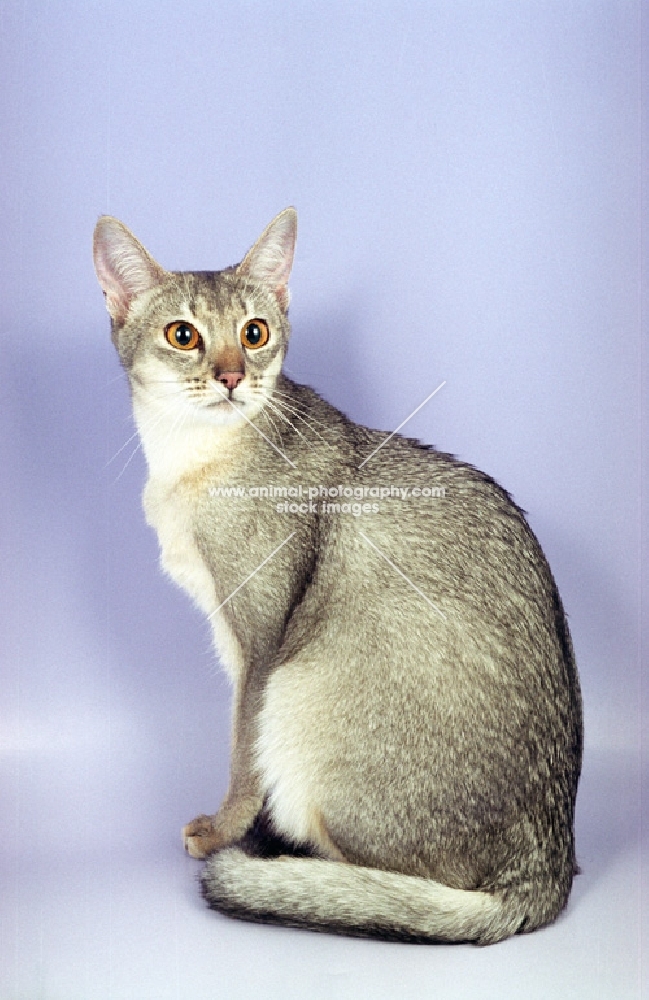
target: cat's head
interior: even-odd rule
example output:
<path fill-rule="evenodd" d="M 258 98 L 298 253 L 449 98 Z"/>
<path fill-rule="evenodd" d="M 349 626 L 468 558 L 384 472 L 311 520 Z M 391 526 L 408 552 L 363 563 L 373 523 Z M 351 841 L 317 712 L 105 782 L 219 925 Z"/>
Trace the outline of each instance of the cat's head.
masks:
<path fill-rule="evenodd" d="M 145 403 L 159 401 L 180 419 L 191 412 L 193 420 L 224 426 L 251 418 L 263 407 L 276 382 L 287 347 L 290 330 L 287 315 L 289 296 L 287 284 L 293 259 L 297 221 L 295 209 L 287 208 L 272 221 L 240 264 L 219 272 L 166 272 L 121 222 L 107 215 L 100 218 L 94 232 L 94 264 L 112 322 L 112 337 L 132 386 L 134 397 Z"/>

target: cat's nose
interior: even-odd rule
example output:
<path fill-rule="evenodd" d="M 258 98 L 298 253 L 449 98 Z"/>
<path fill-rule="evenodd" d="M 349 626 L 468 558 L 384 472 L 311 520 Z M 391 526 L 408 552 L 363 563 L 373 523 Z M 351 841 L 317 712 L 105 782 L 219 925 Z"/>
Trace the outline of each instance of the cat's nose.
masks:
<path fill-rule="evenodd" d="M 244 372 L 232 371 L 234 372 L 222 372 L 217 377 L 217 381 L 224 386 L 230 391 L 234 390 L 244 378 Z"/>

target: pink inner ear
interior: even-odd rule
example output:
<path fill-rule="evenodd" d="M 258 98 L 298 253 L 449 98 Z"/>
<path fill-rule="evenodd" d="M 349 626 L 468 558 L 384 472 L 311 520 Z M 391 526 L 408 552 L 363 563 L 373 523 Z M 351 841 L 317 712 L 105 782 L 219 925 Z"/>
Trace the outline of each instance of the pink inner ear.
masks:
<path fill-rule="evenodd" d="M 131 300 L 126 295 L 120 286 L 108 282 L 104 288 L 107 309 L 110 315 L 117 323 L 121 324 L 126 320 Z"/>
<path fill-rule="evenodd" d="M 287 309 L 290 297 L 287 286 L 292 265 L 296 238 L 296 214 L 294 209 L 287 209 L 273 220 L 246 256 L 239 267 L 240 272 L 249 276 L 254 280 L 269 287 L 277 297 L 278 302 L 283 310 Z"/>
<path fill-rule="evenodd" d="M 123 323 L 128 312 L 129 300 L 107 260 L 106 249 L 102 242 L 97 238 L 95 245 L 94 263 L 98 280 L 105 297 L 107 310 L 112 318 L 119 323 Z"/>
<path fill-rule="evenodd" d="M 280 285 L 275 290 L 275 294 L 281 309 L 285 312 L 288 310 L 290 299 L 290 293 L 287 285 Z"/>
<path fill-rule="evenodd" d="M 107 308 L 114 321 L 121 324 L 125 321 L 131 302 L 138 294 L 149 289 L 159 282 L 164 272 L 126 227 L 115 219 L 104 217 L 98 221 L 95 231 L 93 248 L 95 268 L 100 285 L 105 295 Z"/>

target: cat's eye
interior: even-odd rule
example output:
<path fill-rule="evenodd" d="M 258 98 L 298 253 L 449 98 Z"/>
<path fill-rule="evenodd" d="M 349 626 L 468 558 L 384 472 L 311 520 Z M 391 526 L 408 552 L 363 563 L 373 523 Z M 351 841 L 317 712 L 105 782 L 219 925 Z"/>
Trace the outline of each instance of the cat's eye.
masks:
<path fill-rule="evenodd" d="M 200 335 L 193 325 L 184 321 L 177 321 L 168 325 L 165 329 L 165 336 L 169 344 L 175 348 L 185 351 L 189 351 L 194 349 L 199 346 L 201 339 Z"/>
<path fill-rule="evenodd" d="M 253 319 L 245 324 L 241 332 L 241 342 L 243 346 L 249 349 L 257 349 L 264 346 L 268 342 L 270 334 L 268 326 L 264 320 L 260 319 Z"/>

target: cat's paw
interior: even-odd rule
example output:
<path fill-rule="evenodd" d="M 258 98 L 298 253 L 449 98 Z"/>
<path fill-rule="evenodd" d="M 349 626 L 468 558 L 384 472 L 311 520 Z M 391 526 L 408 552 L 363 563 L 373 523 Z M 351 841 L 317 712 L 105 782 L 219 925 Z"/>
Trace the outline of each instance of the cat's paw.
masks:
<path fill-rule="evenodd" d="M 183 846 L 190 856 L 197 859 L 203 859 L 223 846 L 223 837 L 216 829 L 214 816 L 200 815 L 182 829 Z"/>

